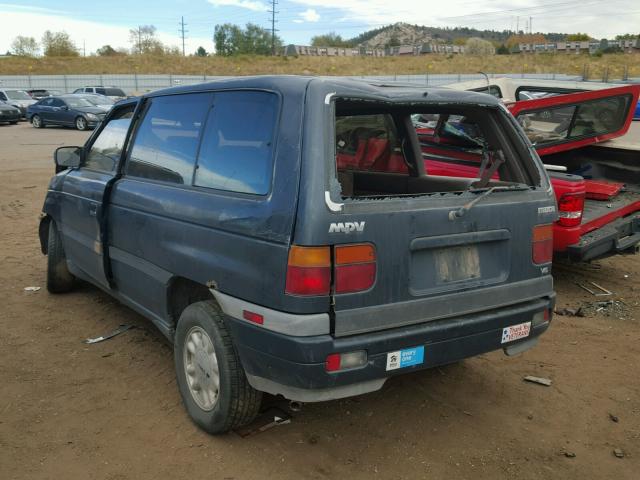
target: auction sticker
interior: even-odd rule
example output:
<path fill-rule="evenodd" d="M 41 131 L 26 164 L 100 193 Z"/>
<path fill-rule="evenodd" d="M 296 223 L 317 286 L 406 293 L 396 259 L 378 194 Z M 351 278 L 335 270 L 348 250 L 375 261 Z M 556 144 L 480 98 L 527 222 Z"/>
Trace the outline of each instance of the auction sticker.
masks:
<path fill-rule="evenodd" d="M 527 322 L 519 324 L 510 326 L 503 328 L 502 338 L 501 343 L 505 343 L 514 341 L 523 338 L 528 337 L 530 333 L 531 327 L 531 322 Z"/>
<path fill-rule="evenodd" d="M 399 351 L 389 352 L 387 356 L 386 370 L 388 371 L 420 364 L 424 363 L 424 345 L 416 347 L 405 349 Z"/>

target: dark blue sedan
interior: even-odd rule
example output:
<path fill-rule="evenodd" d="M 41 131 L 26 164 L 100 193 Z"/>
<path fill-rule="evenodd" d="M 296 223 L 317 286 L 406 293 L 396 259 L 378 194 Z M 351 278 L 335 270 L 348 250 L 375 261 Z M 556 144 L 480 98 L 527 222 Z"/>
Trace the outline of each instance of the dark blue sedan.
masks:
<path fill-rule="evenodd" d="M 31 123 L 35 128 L 42 128 L 48 125 L 70 126 L 82 130 L 93 128 L 101 122 L 105 118 L 105 113 L 104 109 L 98 108 L 87 100 L 76 95 L 62 95 L 54 97 L 48 97 L 41 100 L 27 108 L 27 117 Z"/>

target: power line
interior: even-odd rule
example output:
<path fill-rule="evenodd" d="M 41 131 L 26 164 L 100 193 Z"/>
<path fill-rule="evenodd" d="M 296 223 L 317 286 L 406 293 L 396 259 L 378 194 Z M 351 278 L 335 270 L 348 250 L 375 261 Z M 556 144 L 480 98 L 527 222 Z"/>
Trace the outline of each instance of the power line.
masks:
<path fill-rule="evenodd" d="M 180 28 L 179 33 L 181 34 L 182 42 L 182 48 L 183 56 L 185 56 L 185 35 L 188 31 L 189 30 L 185 30 L 184 16 L 181 17 Z"/>
<path fill-rule="evenodd" d="M 276 9 L 276 5 L 278 4 L 277 0 L 271 0 L 271 9 L 267 11 L 271 14 L 271 47 L 272 55 L 276 56 L 275 40 L 276 30 L 275 26 L 276 22 L 275 16 L 279 13 Z"/>

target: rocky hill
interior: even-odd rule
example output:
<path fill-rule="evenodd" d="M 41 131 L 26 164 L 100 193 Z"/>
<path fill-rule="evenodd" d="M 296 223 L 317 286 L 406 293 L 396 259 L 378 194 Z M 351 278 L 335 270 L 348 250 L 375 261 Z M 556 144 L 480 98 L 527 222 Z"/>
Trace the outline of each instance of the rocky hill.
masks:
<path fill-rule="evenodd" d="M 504 42 L 514 33 L 509 31 L 481 30 L 463 27 L 449 28 L 428 27 L 403 23 L 397 23 L 391 25 L 367 31 L 349 40 L 349 44 L 373 48 L 383 48 L 387 46 L 393 46 L 410 44 L 412 45 L 426 43 L 432 40 L 439 40 L 450 43 L 455 39 L 464 39 L 476 37 L 499 43 Z M 547 41 L 562 41 L 566 34 L 556 33 L 545 34 Z"/>

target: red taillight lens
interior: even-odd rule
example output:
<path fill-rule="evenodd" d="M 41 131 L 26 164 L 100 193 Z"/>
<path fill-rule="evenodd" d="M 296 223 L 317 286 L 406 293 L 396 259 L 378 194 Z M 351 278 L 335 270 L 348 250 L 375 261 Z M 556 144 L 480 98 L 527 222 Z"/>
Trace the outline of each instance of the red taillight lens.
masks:
<path fill-rule="evenodd" d="M 568 227 L 580 225 L 582 218 L 584 207 L 585 197 L 585 193 L 571 193 L 562 195 L 558 201 L 559 224 Z"/>
<path fill-rule="evenodd" d="M 335 293 L 350 293 L 367 290 L 372 287 L 375 282 L 376 272 L 376 258 L 374 245 L 368 244 L 354 244 L 352 245 L 340 245 L 335 247 L 334 286 Z"/>
<path fill-rule="evenodd" d="M 243 310 L 243 317 L 244 319 L 249 321 L 260 325 L 264 324 L 264 316 L 247 310 Z"/>
<path fill-rule="evenodd" d="M 340 354 L 336 353 L 337 354 L 330 354 L 326 359 L 325 364 L 325 368 L 327 372 L 334 372 L 340 370 L 341 361 L 341 357 Z"/>
<path fill-rule="evenodd" d="M 329 247 L 310 247 L 292 246 L 289 252 L 285 292 L 288 294 L 306 296 L 328 295 L 330 293 L 331 275 L 331 270 L 330 251 Z"/>
<path fill-rule="evenodd" d="M 553 226 L 549 224 L 547 225 L 539 225 L 534 227 L 532 235 L 532 255 L 533 263 L 538 264 L 550 263 L 552 261 L 553 251 Z"/>

